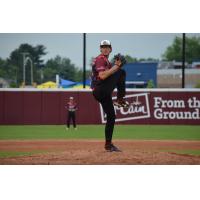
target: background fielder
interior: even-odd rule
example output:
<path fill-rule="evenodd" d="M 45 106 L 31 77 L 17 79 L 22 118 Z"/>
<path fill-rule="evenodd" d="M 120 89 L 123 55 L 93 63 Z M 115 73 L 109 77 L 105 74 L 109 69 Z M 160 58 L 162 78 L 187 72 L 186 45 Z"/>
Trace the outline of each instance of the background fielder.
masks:
<path fill-rule="evenodd" d="M 74 97 L 70 97 L 66 107 L 68 111 L 67 121 L 67 125 L 66 129 L 67 131 L 70 127 L 70 123 L 72 119 L 74 129 L 77 130 L 76 123 L 76 116 L 77 104 L 74 100 Z"/>

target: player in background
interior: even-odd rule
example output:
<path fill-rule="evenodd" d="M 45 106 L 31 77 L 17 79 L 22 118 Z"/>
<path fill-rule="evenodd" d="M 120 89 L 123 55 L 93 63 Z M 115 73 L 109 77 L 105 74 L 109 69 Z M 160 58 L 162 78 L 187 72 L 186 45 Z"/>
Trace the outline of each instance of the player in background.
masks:
<path fill-rule="evenodd" d="M 68 102 L 66 108 L 68 111 L 67 121 L 67 125 L 66 130 L 69 130 L 70 126 L 70 122 L 72 119 L 74 129 L 77 130 L 76 123 L 76 115 L 77 105 L 75 101 L 74 102 L 74 97 L 70 97 Z"/>
<path fill-rule="evenodd" d="M 96 100 L 100 103 L 103 109 L 106 114 L 107 120 L 105 128 L 105 150 L 112 152 L 120 152 L 120 149 L 115 146 L 112 142 L 112 139 L 115 121 L 115 114 L 112 98 L 112 94 L 113 90 L 117 87 L 117 100 L 114 104 L 119 107 L 128 107 L 128 103 L 122 98 L 125 96 L 125 85 L 126 73 L 122 68 L 123 64 L 122 60 L 118 57 L 116 58 L 113 67 L 108 58 L 112 50 L 111 42 L 107 40 L 103 40 L 100 44 L 100 52 L 102 53 L 93 60 L 92 69 L 92 82 L 91 86 L 93 90 L 93 95 Z M 126 59 L 123 57 L 122 55 L 123 59 Z"/>

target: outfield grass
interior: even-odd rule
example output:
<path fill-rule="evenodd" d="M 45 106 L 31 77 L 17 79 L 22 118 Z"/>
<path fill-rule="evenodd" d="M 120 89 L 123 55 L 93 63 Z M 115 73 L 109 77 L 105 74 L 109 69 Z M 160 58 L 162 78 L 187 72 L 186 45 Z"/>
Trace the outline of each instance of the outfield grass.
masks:
<path fill-rule="evenodd" d="M 0 126 L 0 140 L 18 139 L 22 140 L 29 139 L 104 139 L 104 125 L 82 125 L 78 126 L 78 130 L 76 131 L 72 128 L 66 132 L 64 125 L 55 125 L 35 126 L 29 125 L 31 126 Z M 114 139 L 133 139 L 144 140 L 142 139 L 151 140 L 200 140 L 200 126 L 194 126 L 170 125 L 172 126 L 166 125 L 115 125 Z"/>

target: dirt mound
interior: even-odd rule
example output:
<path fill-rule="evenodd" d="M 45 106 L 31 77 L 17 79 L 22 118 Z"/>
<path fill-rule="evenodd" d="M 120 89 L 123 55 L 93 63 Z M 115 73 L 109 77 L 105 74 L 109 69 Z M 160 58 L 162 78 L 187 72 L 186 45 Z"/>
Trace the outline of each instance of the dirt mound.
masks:
<path fill-rule="evenodd" d="M 173 151 L 178 150 L 200 150 L 200 141 L 161 141 L 127 140 L 115 140 L 115 144 L 123 151 L 119 153 L 111 153 L 107 152 L 103 149 L 104 144 L 103 140 L 34 140 L 14 141 L 8 140 L 2 140 L 0 143 L 0 151 L 32 152 L 37 151 L 41 153 L 36 153 L 30 156 L 20 156 L 5 158 L 0 158 L 0 164 L 17 164 L 21 165 L 26 164 L 40 164 L 44 165 L 51 164 L 104 164 L 129 164 L 134 165 L 141 164 L 139 165 L 148 164 L 168 164 L 200 164 L 200 156 L 195 156 L 173 153 Z"/>

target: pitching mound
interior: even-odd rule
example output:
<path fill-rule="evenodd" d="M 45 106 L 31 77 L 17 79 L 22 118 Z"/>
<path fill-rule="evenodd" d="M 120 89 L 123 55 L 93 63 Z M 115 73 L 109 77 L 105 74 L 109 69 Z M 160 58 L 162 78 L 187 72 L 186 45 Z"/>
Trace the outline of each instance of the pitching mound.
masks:
<path fill-rule="evenodd" d="M 114 143 L 116 145 L 123 151 L 119 153 L 112 153 L 106 152 L 103 147 L 105 143 L 101 140 L 41 140 L 39 141 L 35 140 L 15 141 L 7 140 L 0 141 L 0 142 L 0 152 L 16 152 L 25 153 L 29 151 L 30 155 L 16 155 L 4 157 L 0 157 L 0 164 L 17 164 L 21 165 L 26 164 L 40 164 L 44 165 L 51 164 L 98 164 L 129 164 L 133 165 L 138 164 L 142 165 L 145 164 L 200 164 L 200 156 L 196 155 L 191 155 L 182 152 L 190 150 L 196 151 L 200 151 L 200 141 L 165 141 L 121 140 L 115 140 Z"/>

